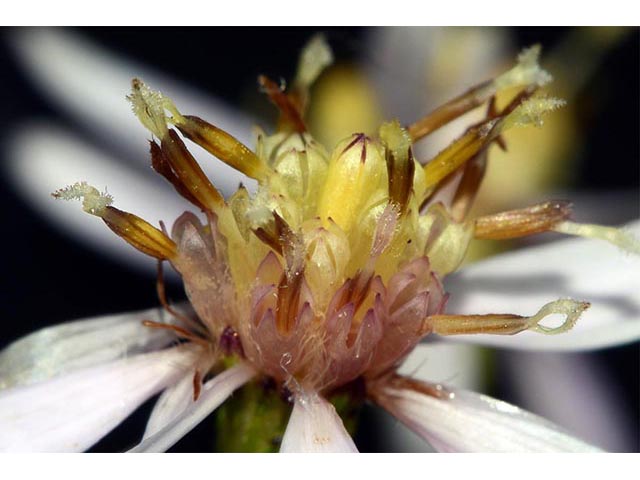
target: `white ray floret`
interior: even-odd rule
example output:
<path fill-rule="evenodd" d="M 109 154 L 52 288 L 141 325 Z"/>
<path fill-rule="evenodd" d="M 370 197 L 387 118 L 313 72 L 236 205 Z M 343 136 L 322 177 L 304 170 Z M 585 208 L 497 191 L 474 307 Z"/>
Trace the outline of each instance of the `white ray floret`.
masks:
<path fill-rule="evenodd" d="M 62 375 L 50 380 L 25 386 L 0 391 L 0 451 L 71 452 L 86 450 L 119 424 L 146 400 L 172 383 L 193 363 L 193 349 L 183 346 L 146 354 L 138 355 L 108 363 L 78 370 L 68 375 Z"/>
<path fill-rule="evenodd" d="M 462 390 L 443 388 L 443 397 L 439 398 L 409 389 L 389 387 L 383 387 L 380 404 L 439 451 L 448 452 L 505 452 L 509 453 L 526 452 L 591 452 L 599 450 L 577 439 L 546 420 L 507 403 L 479 394 Z"/>
<path fill-rule="evenodd" d="M 358 450 L 332 405 L 317 394 L 301 394 L 296 396 L 294 407 L 282 441 L 280 453 L 354 453 Z"/>
<path fill-rule="evenodd" d="M 228 369 L 218 375 L 203 385 L 200 396 L 197 401 L 193 402 L 178 415 L 174 417 L 175 411 L 172 405 L 171 415 L 164 415 L 152 427 L 156 432 L 146 438 L 130 451 L 135 452 L 163 452 L 167 450 L 194 428 L 220 405 L 237 389 L 249 381 L 256 375 L 256 371 L 248 364 L 242 363 Z M 174 418 L 158 430 L 160 424 L 168 420 L 170 416 Z"/>
<path fill-rule="evenodd" d="M 155 350 L 165 346 L 175 340 L 175 336 L 168 330 L 146 328 L 142 324 L 142 319 L 160 322 L 169 322 L 168 316 L 160 307 L 147 310 L 122 314 L 108 315 L 69 322 L 41 329 L 14 342 L 0 352 L 0 389 L 30 384 L 49 379 L 61 374 L 67 374 L 79 369 L 110 362 L 124 357 Z"/>

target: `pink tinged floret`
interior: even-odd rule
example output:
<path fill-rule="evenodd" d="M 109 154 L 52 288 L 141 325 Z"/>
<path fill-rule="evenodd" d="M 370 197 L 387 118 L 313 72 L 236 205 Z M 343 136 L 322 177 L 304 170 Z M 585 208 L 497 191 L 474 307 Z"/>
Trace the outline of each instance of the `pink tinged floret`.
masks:
<path fill-rule="evenodd" d="M 366 373 L 366 377 L 373 377 L 382 373 L 400 362 L 415 346 L 420 340 L 431 332 L 425 326 L 424 319 L 431 315 L 443 312 L 446 303 L 447 297 L 440 282 L 435 274 L 430 270 L 428 261 L 426 257 L 421 257 L 410 262 L 391 277 L 386 288 L 382 287 L 384 294 L 380 296 L 385 300 L 376 305 L 379 317 L 383 319 L 383 334 L 382 339 L 377 346 L 371 368 Z"/>
<path fill-rule="evenodd" d="M 214 338 L 219 338 L 227 325 L 234 326 L 237 315 L 235 309 L 235 293 L 223 252 L 224 245 L 216 229 L 215 219 L 209 224 L 209 228 L 202 226 L 199 220 L 194 214 L 186 212 L 175 223 L 172 230 L 172 237 L 178 246 L 178 255 L 174 265 L 183 278 L 186 292 L 193 307 Z"/>

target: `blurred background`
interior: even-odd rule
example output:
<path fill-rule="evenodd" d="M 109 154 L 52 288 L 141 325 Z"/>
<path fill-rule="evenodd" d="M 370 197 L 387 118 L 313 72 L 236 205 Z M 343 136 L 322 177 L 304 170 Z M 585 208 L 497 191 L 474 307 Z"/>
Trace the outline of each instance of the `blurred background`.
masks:
<path fill-rule="evenodd" d="M 208 118 L 197 107 L 224 112 L 217 124 L 250 143 L 250 123 L 270 129 L 276 116 L 275 110 L 257 90 L 256 77 L 264 73 L 275 79 L 293 79 L 299 50 L 316 31 L 324 32 L 335 54 L 336 64 L 323 74 L 313 91 L 310 130 L 328 145 L 354 131 L 375 131 L 381 120 L 395 117 L 407 125 L 447 99 L 509 67 L 521 48 L 540 42 L 544 48 L 542 64 L 557 79 L 547 90 L 568 101 L 568 107 L 549 118 L 544 128 L 515 131 L 507 136 L 508 154 L 493 150 L 478 213 L 522 206 L 548 197 L 574 200 L 577 220 L 616 225 L 640 217 L 639 86 L 640 35 L 638 29 L 564 28 L 249 28 L 173 29 L 153 28 L 93 28 L 64 30 L 6 29 L 0 30 L 1 89 L 0 174 L 3 262 L 0 290 L 0 348 L 35 329 L 76 318 L 147 308 L 157 304 L 153 260 L 135 260 L 89 233 L 60 222 L 47 197 L 36 192 L 40 180 L 68 168 L 73 149 L 65 150 L 51 138 L 74 138 L 87 151 L 101 152 L 114 165 L 150 177 L 144 131 L 119 124 L 129 84 L 113 85 L 120 77 L 108 73 L 112 61 L 114 70 L 131 67 L 128 78 L 148 71 L 178 88 L 197 91 L 192 109 L 183 111 Z M 600 446 L 617 451 L 640 451 L 639 388 L 640 347 L 636 344 L 581 354 L 539 354 L 474 348 L 487 369 L 469 382 L 487 393 L 548 416 L 543 397 L 553 397 L 553 391 L 525 392 L 513 367 L 560 355 L 566 363 L 596 369 L 615 401 L 611 431 L 584 433 Z M 134 443 L 144 426 L 145 414 L 153 403 L 147 402 L 129 423 L 106 437 L 93 450 L 122 450 Z M 390 444 L 376 433 L 374 415 L 367 409 L 358 442 L 361 449 L 372 451 L 418 448 L 409 440 Z M 421 144 L 417 154 L 427 159 L 470 124 L 472 115 Z M 212 424 L 205 422 L 175 447 L 175 451 L 211 451 Z M 97 181 L 100 188 L 106 183 L 120 207 L 145 216 L 144 209 L 122 203 L 118 191 L 137 187 Z M 53 154 L 60 147 L 60 165 L 25 165 L 31 155 Z M 218 170 L 213 183 L 223 183 L 228 194 L 240 179 Z M 484 244 L 473 247 L 477 259 L 506 246 Z M 171 298 L 184 298 L 178 285 L 170 287 Z M 140 190 L 138 200 L 153 203 Z M 93 61 L 106 69 L 92 71 Z M 593 419 L 609 413 L 593 411 Z M 170 224 L 175 216 L 169 213 L 164 219 Z M 67 212 L 81 209 L 65 204 Z M 113 99 L 107 93 L 122 91 Z"/>

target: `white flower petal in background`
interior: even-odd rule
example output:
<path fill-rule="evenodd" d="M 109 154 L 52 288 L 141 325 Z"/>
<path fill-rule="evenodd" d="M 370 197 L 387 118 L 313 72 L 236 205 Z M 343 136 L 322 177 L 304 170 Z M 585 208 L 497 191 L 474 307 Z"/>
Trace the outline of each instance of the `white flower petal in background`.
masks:
<path fill-rule="evenodd" d="M 599 451 L 599 450 L 573 437 L 546 420 L 509 404 L 483 395 L 461 390 L 446 388 L 452 398 L 439 398 L 412 390 L 383 386 L 378 400 L 380 404 L 439 451 L 450 452 L 579 452 Z"/>
<path fill-rule="evenodd" d="M 160 307 L 147 310 L 123 314 L 108 315 L 60 324 L 39 330 L 16 341 L 0 351 L 0 390 L 7 388 L 27 385 L 49 379 L 60 374 L 68 374 L 76 370 L 113 361 L 128 356 L 155 350 L 168 344 L 175 339 L 175 335 L 167 330 L 147 328 L 142 325 L 142 320 L 168 321 L 167 316 Z"/>
<path fill-rule="evenodd" d="M 407 27 L 385 27 L 371 29 L 368 40 L 372 57 L 366 66 L 368 74 L 373 80 L 381 96 L 386 118 L 399 118 L 408 123 L 416 121 L 435 108 L 479 82 L 489 79 L 504 67 L 505 58 L 511 61 L 515 54 L 511 48 L 512 42 L 506 29 L 495 28 Z M 429 136 L 429 140 L 415 144 L 414 151 L 416 159 L 426 160 L 432 157 L 459 135 L 472 123 L 480 120 L 484 115 L 484 108 L 455 120 Z"/>
<path fill-rule="evenodd" d="M 0 391 L 0 451 L 14 451 L 65 452 L 86 450 L 119 424 L 146 400 L 176 380 L 183 371 L 193 364 L 193 349 L 182 346 L 152 353 L 139 355 L 109 363 L 82 369 L 50 380 L 26 386 Z"/>
<path fill-rule="evenodd" d="M 146 438 L 130 451 L 135 452 L 163 452 L 167 450 L 199 424 L 221 404 L 237 389 L 250 380 L 257 373 L 249 364 L 239 364 L 224 371 L 203 385 L 199 399 L 191 404 L 177 416 L 162 428 L 152 435 Z M 154 425 L 154 430 L 160 425 Z M 169 420 L 166 416 L 163 420 Z"/>
<path fill-rule="evenodd" d="M 357 453 L 357 448 L 332 405 L 321 397 L 315 394 L 307 395 L 296 395 L 294 407 L 285 432 L 280 449 L 280 453 Z"/>
<path fill-rule="evenodd" d="M 155 272 L 156 262 L 144 256 L 106 228 L 101 219 L 89 217 L 80 206 L 54 200 L 50 194 L 56 190 L 79 181 L 86 181 L 100 189 L 107 188 L 118 208 L 136 214 L 156 226 L 160 220 L 166 221 L 169 229 L 174 220 L 191 206 L 178 195 L 168 183 L 158 175 L 154 175 L 150 168 L 146 174 L 120 164 L 107 153 L 96 149 L 66 130 L 43 123 L 27 124 L 15 134 L 7 146 L 5 170 L 11 177 L 15 186 L 36 210 L 56 226 L 61 226 L 73 234 L 74 238 L 98 248 L 100 253 L 106 253 L 119 261 L 145 269 L 149 272 Z"/>
<path fill-rule="evenodd" d="M 574 432 L 577 437 L 611 452 L 634 451 L 637 447 L 637 426 L 629 420 L 633 415 L 631 402 L 620 390 L 620 386 L 611 380 L 603 366 L 592 356 L 587 354 L 518 352 L 507 351 L 500 355 L 500 371 L 506 375 L 506 381 L 514 393 L 511 398 L 516 404 Z"/>
<path fill-rule="evenodd" d="M 447 312 L 460 314 L 507 313 L 533 315 L 542 305 L 559 298 L 567 297 L 591 302 L 591 307 L 585 312 L 572 330 L 561 335 L 548 336 L 526 331 L 514 336 L 475 335 L 450 337 L 452 339 L 508 348 L 523 349 L 576 351 L 610 347 L 636 341 L 640 338 L 640 257 L 622 252 L 619 248 L 598 240 L 573 238 L 503 254 L 467 267 L 460 272 L 446 279 L 445 287 L 452 295 Z M 637 236 L 640 232 L 640 222 L 634 222 L 627 228 Z"/>
<path fill-rule="evenodd" d="M 183 112 L 199 116 L 218 126 L 251 147 L 253 143 L 251 131 L 254 121 L 228 105 L 205 94 L 188 87 L 149 67 L 126 59 L 98 46 L 83 36 L 66 29 L 38 28 L 10 30 L 8 37 L 19 61 L 28 76 L 40 90 L 59 108 L 84 126 L 88 126 L 103 140 L 113 139 L 120 148 L 124 147 L 132 153 L 131 158 L 139 165 L 148 165 L 150 161 L 145 140 L 149 136 L 131 111 L 130 105 L 124 98 L 129 93 L 131 79 L 135 76 L 142 78 L 149 86 L 171 97 Z M 198 148 L 191 150 L 210 177 L 216 180 L 216 186 L 230 193 L 244 177 Z"/>
<path fill-rule="evenodd" d="M 448 342 L 427 342 L 418 345 L 403 362 L 399 370 L 400 374 L 421 380 L 447 384 L 459 388 L 477 390 L 483 387 L 481 379 L 485 367 L 482 363 L 481 349 L 474 345 L 462 344 L 456 344 Z"/>
<path fill-rule="evenodd" d="M 164 390 L 155 404 L 148 421 L 143 436 L 143 440 L 157 433 L 191 405 L 194 401 L 194 386 L 193 382 L 194 372 L 189 370 L 184 377 L 173 385 Z"/>

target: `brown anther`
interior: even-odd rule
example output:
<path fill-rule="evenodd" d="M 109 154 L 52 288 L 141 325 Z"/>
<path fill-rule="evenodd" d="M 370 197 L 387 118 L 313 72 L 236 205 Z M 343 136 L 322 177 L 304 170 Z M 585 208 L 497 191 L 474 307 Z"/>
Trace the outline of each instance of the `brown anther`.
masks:
<path fill-rule="evenodd" d="M 200 372 L 196 369 L 194 373 L 193 380 L 193 402 L 197 401 L 200 396 L 202 385 L 202 378 Z"/>
<path fill-rule="evenodd" d="M 364 302 L 370 290 L 370 287 L 374 277 L 372 269 L 366 269 L 365 271 L 361 270 L 356 273 L 353 278 L 347 279 L 345 283 L 346 287 L 342 290 L 341 297 L 336 301 L 334 313 L 338 311 L 346 305 L 353 302 L 355 312 Z"/>
<path fill-rule="evenodd" d="M 279 110 L 281 115 L 280 123 L 283 125 L 296 132 L 302 133 L 307 130 L 303 120 L 298 102 L 288 96 L 278 84 L 264 75 L 258 76 L 258 82 L 262 90 L 276 106 Z"/>
<path fill-rule="evenodd" d="M 286 268 L 278 286 L 278 299 L 276 307 L 276 323 L 282 332 L 290 332 L 295 323 L 297 314 L 300 310 L 300 297 L 303 284 L 304 274 L 304 246 L 300 237 L 294 233 L 286 222 L 278 215 L 274 211 L 274 219 L 283 254 L 286 264 Z"/>
<path fill-rule="evenodd" d="M 476 238 L 501 240 L 521 237 L 553 230 L 554 226 L 570 217 L 572 210 L 572 204 L 567 201 L 549 201 L 521 209 L 508 211 L 478 218 L 475 222 L 475 230 L 474 234 Z"/>
<path fill-rule="evenodd" d="M 281 333 L 287 333 L 294 325 L 298 311 L 301 290 L 304 270 L 304 246 L 300 237 L 294 232 L 283 218 L 274 211 L 272 221 L 262 227 L 253 230 L 254 234 L 262 241 L 285 259 L 286 267 L 278 285 L 278 295 L 276 309 L 276 324 Z"/>
<path fill-rule="evenodd" d="M 496 118 L 501 115 L 497 108 L 497 103 L 496 98 L 494 95 L 490 100 L 487 109 L 487 118 L 490 119 Z M 502 151 L 507 152 L 507 147 L 506 142 L 503 135 L 498 135 L 494 141 L 499 146 Z"/>
<path fill-rule="evenodd" d="M 198 200 L 195 204 L 205 211 L 215 211 L 224 205 L 224 199 L 215 187 L 210 182 L 175 130 L 170 129 L 165 137 L 161 139 L 161 148 L 164 158 L 158 161 L 166 163 L 163 167 L 165 170 L 167 165 L 172 169 L 174 180 L 169 179 L 175 187 L 175 182 L 182 184 L 180 188 L 176 188 L 181 194 L 186 189 L 190 194 L 185 198 L 194 197 Z"/>
<path fill-rule="evenodd" d="M 177 119 L 176 126 L 184 136 L 202 147 L 230 166 L 250 177 L 259 180 L 265 179 L 269 173 L 269 167 L 253 152 L 249 148 L 225 131 L 196 116 L 184 116 Z"/>
<path fill-rule="evenodd" d="M 134 247 L 144 253 L 161 260 L 172 259 L 177 255 L 177 246 L 172 240 L 161 231 L 136 215 L 108 206 L 104 210 L 100 216 L 111 230 Z"/>
<path fill-rule="evenodd" d="M 465 219 L 473 205 L 486 171 L 488 153 L 487 149 L 483 150 L 465 164 L 463 174 L 457 187 L 456 192 L 452 201 L 450 210 L 452 218 L 456 221 L 460 222 Z"/>
<path fill-rule="evenodd" d="M 278 291 L 276 309 L 275 313 L 276 319 L 276 324 L 280 332 L 285 334 L 291 331 L 295 324 L 298 312 L 300 311 L 300 298 L 303 278 L 303 272 L 299 271 L 289 275 L 285 272 L 282 276 L 278 286 Z"/>
<path fill-rule="evenodd" d="M 207 209 L 191 192 L 179 178 L 175 173 L 172 168 L 169 160 L 160 147 L 155 141 L 150 141 L 150 151 L 152 163 L 152 168 L 172 184 L 177 192 L 188 201 L 202 210 Z"/>
<path fill-rule="evenodd" d="M 386 149 L 386 159 L 388 175 L 389 191 L 390 200 L 398 206 L 401 214 L 406 212 L 410 196 L 412 191 L 415 167 L 415 163 L 413 157 L 412 149 L 408 148 L 407 152 L 401 155 L 397 155 L 389 149 Z"/>
<path fill-rule="evenodd" d="M 492 81 L 486 81 L 470 89 L 461 95 L 440 106 L 424 117 L 410 125 L 407 129 L 413 141 L 417 141 L 443 126 L 458 117 L 481 105 L 491 97 L 496 92 L 486 89 Z"/>
<path fill-rule="evenodd" d="M 296 235 L 291 229 L 287 223 L 277 212 L 273 211 L 272 214 L 273 220 L 260 227 L 253 230 L 254 234 L 267 245 L 286 259 L 289 264 L 292 260 L 290 254 L 293 246 L 300 242 Z M 292 265 L 289 265 L 288 269 L 292 269 Z"/>
<path fill-rule="evenodd" d="M 282 255 L 282 246 L 277 235 L 274 230 L 268 227 L 259 227 L 252 230 L 255 235 L 259 239 L 273 250 Z"/>
<path fill-rule="evenodd" d="M 531 87 L 521 92 L 496 116 L 492 116 L 472 126 L 459 138 L 424 165 L 427 193 L 426 201 L 433 195 L 439 184 L 461 168 L 470 160 L 487 148 L 500 137 L 505 119 L 511 113 L 534 93 L 537 88 Z"/>
<path fill-rule="evenodd" d="M 470 159 L 480 152 L 482 148 L 488 146 L 492 140 L 489 133 L 494 124 L 490 122 L 485 124 L 485 128 L 475 128 L 470 130 L 461 137 L 446 148 L 424 166 L 425 177 L 427 189 L 429 196 L 442 181 L 462 166 Z"/>
<path fill-rule="evenodd" d="M 514 68 L 495 79 L 483 82 L 471 88 L 464 93 L 432 111 L 431 113 L 411 125 L 407 129 L 414 142 L 422 138 L 458 117 L 481 105 L 501 91 L 508 90 L 515 87 L 530 90 L 535 89 L 550 81 L 551 77 L 537 65 L 537 58 L 540 51 L 539 46 L 534 46 L 523 51 L 518 58 L 518 63 Z"/>

